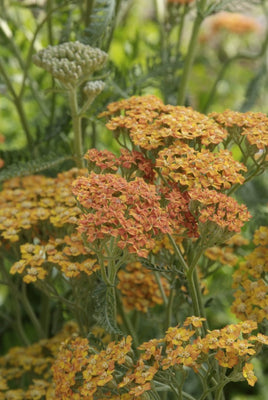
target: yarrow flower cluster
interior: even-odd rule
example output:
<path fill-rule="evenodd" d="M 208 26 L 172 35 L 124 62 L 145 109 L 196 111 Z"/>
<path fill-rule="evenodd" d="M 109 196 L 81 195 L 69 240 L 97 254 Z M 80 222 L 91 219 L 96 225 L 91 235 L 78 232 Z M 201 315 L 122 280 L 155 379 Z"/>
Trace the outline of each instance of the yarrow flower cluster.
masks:
<path fill-rule="evenodd" d="M 14 178 L 8 181 L 4 182 L 0 202 L 1 207 L 0 214 L 0 227 L 1 235 L 4 240 L 2 246 L 8 241 L 15 243 L 19 241 L 22 234 L 26 232 L 34 237 L 30 239 L 40 236 L 47 231 L 49 224 L 56 229 L 68 224 L 73 225 L 77 222 L 78 216 L 81 212 L 76 203 L 71 190 L 71 183 L 79 173 L 78 169 L 75 168 L 60 174 L 55 178 L 50 178 L 43 176 L 37 175 L 18 178 Z M 81 173 L 86 171 L 80 171 Z"/>
<path fill-rule="evenodd" d="M 268 338 L 262 334 L 255 335 L 251 333 L 258 327 L 254 321 L 246 321 L 236 324 L 231 324 L 221 329 L 210 331 L 203 339 L 197 334 L 202 326 L 203 318 L 193 316 L 187 318 L 182 326 L 169 327 L 163 338 L 150 340 L 141 344 L 138 348 L 141 352 L 139 357 L 136 361 L 131 348 L 131 340 L 129 336 L 118 343 L 112 342 L 104 349 L 100 351 L 91 347 L 89 340 L 77 337 L 73 340 L 65 342 L 60 351 L 53 367 L 54 378 L 56 386 L 56 394 L 58 399 L 84 398 L 93 397 L 93 393 L 107 399 L 112 390 L 118 393 L 118 396 L 128 395 L 127 399 L 136 399 L 146 392 L 151 390 L 154 380 L 161 382 L 161 374 L 167 370 L 172 371 L 186 367 L 193 368 L 194 372 L 199 373 L 200 367 L 209 362 L 209 357 L 212 352 L 220 367 L 230 369 L 228 381 L 246 379 L 252 387 L 257 379 L 254 374 L 252 364 L 247 361 L 258 351 L 263 344 L 268 344 Z M 235 369 L 238 364 L 243 367 L 243 372 L 238 373 Z"/>
<path fill-rule="evenodd" d="M 52 372 L 51 367 L 55 360 L 62 342 L 78 331 L 78 326 L 72 322 L 68 322 L 59 333 L 49 339 L 44 339 L 27 347 L 12 347 L 6 355 L 0 357 L 0 369 L 1 373 L 0 384 L 0 398 L 3 399 L 29 400 L 46 398 L 48 400 L 58 399 L 55 395 L 55 385 L 52 381 Z M 26 388 L 22 388 L 27 381 Z"/>
<path fill-rule="evenodd" d="M 241 136 L 245 138 L 247 142 L 247 146 L 254 146 L 256 149 L 255 153 L 259 150 L 267 151 L 268 141 L 268 118 L 266 114 L 259 112 L 247 112 L 243 113 L 231 110 L 226 110 L 221 113 L 212 112 L 208 115 L 212 118 L 221 125 L 221 126 L 229 131 L 229 135 L 236 141 L 241 140 Z"/>
<path fill-rule="evenodd" d="M 103 239 L 109 239 L 113 237 L 117 239 L 117 246 L 122 249 L 126 248 L 131 253 L 135 253 L 145 258 L 154 246 L 154 242 L 153 235 L 157 236 L 158 234 L 171 232 L 170 226 L 167 213 L 160 206 L 160 197 L 156 192 L 155 186 L 148 184 L 140 178 L 135 178 L 135 180 L 128 182 L 122 176 L 111 174 L 99 175 L 91 172 L 88 177 L 80 177 L 73 184 L 73 192 L 81 205 L 87 212 L 82 215 L 79 222 L 79 232 L 85 234 L 86 240 L 94 246 L 95 241 Z"/>
<path fill-rule="evenodd" d="M 11 275 L 12 274 L 18 273 L 23 275 L 23 281 L 29 283 L 45 279 L 51 272 L 53 268 L 57 267 L 61 273 L 68 278 L 74 278 L 79 276 L 83 273 L 89 276 L 94 272 L 99 269 L 99 266 L 96 259 L 96 255 L 86 248 L 81 238 L 77 234 L 74 233 L 69 236 L 65 236 L 64 238 L 52 238 L 47 242 L 43 242 L 38 244 L 30 243 L 20 245 L 21 259 L 13 264 L 10 270 Z"/>
<path fill-rule="evenodd" d="M 207 188 L 221 190 L 229 189 L 234 183 L 242 184 L 245 178 L 238 172 L 241 170 L 247 170 L 245 166 L 234 160 L 231 154 L 228 150 L 221 150 L 217 153 L 211 152 L 205 149 L 200 151 L 196 151 L 183 142 L 178 141 L 167 148 L 160 151 L 156 163 L 156 167 L 160 168 L 161 172 L 164 177 L 177 183 L 183 188 Z"/>
<path fill-rule="evenodd" d="M 222 193 L 219 193 L 213 190 L 203 189 L 205 190 L 194 190 L 190 191 L 190 196 L 193 201 L 191 209 L 193 213 L 198 212 L 199 229 L 202 228 L 201 224 L 205 224 L 209 221 L 211 221 L 223 230 L 231 232 L 240 232 L 241 228 L 245 222 L 249 220 L 250 214 L 245 205 L 239 205 L 236 200 Z"/>
<path fill-rule="evenodd" d="M 148 308 L 153 307 L 158 304 L 163 304 L 163 298 L 155 277 L 152 272 L 143 267 L 140 262 L 134 262 L 127 265 L 125 269 L 121 269 L 118 273 L 118 277 L 119 281 L 118 288 L 122 294 L 122 300 L 126 310 L 130 310 L 135 309 L 145 313 L 148 311 Z M 165 278 L 161 277 L 161 284 L 166 296 L 169 296 L 169 284 Z"/>
<path fill-rule="evenodd" d="M 233 275 L 233 284 L 232 286 L 235 290 L 234 295 L 235 299 L 231 308 L 232 311 L 240 320 L 251 319 L 260 323 L 265 319 L 267 319 L 268 311 L 268 288 L 267 284 L 268 262 L 268 227 L 262 226 L 254 233 L 254 243 L 257 247 L 248 255 L 245 257 L 245 261 L 240 262 L 238 268 Z"/>
<path fill-rule="evenodd" d="M 130 151 L 126 149 L 121 149 L 121 153 L 119 157 L 117 157 L 111 152 L 107 150 L 99 151 L 96 149 L 89 149 L 84 157 L 88 162 L 88 166 L 89 170 L 98 173 L 102 173 L 111 172 L 109 173 L 121 172 L 122 176 L 127 178 L 127 180 L 131 180 L 140 175 L 145 181 L 149 183 L 153 183 L 155 178 L 154 165 L 152 161 L 144 156 L 141 152 L 137 151 Z"/>
<path fill-rule="evenodd" d="M 145 150 L 153 150 L 161 148 L 171 144 L 177 139 L 190 144 L 194 139 L 198 142 L 204 145 L 212 145 L 220 143 L 227 135 L 227 132 L 223 129 L 210 118 L 190 108 L 180 106 L 164 105 L 162 101 L 156 97 L 151 95 L 139 97 L 132 97 L 126 100 L 122 100 L 108 105 L 108 110 L 100 114 L 100 117 L 107 117 L 111 120 L 106 124 L 107 128 L 115 132 L 116 136 L 125 130 L 129 131 L 129 135 L 134 145 Z"/>

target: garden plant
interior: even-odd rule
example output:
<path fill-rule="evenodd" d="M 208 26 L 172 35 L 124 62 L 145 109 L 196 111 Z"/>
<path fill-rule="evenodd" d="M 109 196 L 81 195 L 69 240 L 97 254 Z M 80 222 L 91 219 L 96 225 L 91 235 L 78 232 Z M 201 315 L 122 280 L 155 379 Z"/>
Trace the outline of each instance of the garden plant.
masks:
<path fill-rule="evenodd" d="M 267 188 L 268 146 L 267 85 L 268 9 L 266 1 L 198 0 L 155 0 L 146 5 L 136 0 L 25 1 L 17 2 L 2 0 L 0 22 L 0 111 L 3 121 L 1 132 L 0 285 L 1 350 L 0 363 L 0 399 L 121 400 L 265 400 L 267 392 L 267 371 L 268 259 Z"/>

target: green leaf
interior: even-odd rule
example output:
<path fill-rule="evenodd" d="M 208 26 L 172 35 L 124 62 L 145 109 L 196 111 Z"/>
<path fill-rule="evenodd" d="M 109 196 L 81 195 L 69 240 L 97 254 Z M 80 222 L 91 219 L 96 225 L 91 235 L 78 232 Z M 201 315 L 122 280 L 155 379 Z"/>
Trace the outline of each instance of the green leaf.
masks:
<path fill-rule="evenodd" d="M 96 311 L 94 316 L 98 325 L 104 329 L 109 333 L 114 334 L 123 335 L 122 331 L 118 327 L 116 321 L 116 298 L 115 293 L 116 287 L 109 287 L 103 282 L 101 282 L 94 291 L 93 296 L 96 303 Z"/>
<path fill-rule="evenodd" d="M 10 179 L 14 177 L 20 177 L 34 174 L 48 169 L 53 168 L 64 162 L 73 158 L 70 156 L 63 156 L 59 157 L 54 153 L 52 153 L 47 156 L 43 156 L 29 161 L 11 164 L 12 165 L 8 166 L 0 172 L 0 182 Z"/>

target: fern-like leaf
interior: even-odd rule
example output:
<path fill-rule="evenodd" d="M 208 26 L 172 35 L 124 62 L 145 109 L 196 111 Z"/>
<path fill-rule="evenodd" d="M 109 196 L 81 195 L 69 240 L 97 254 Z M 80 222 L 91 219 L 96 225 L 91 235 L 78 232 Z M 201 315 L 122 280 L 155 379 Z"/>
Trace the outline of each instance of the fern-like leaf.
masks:
<path fill-rule="evenodd" d="M 123 334 L 116 324 L 116 302 L 115 287 L 109 287 L 105 285 L 102 281 L 95 290 L 94 293 L 94 297 L 96 304 L 96 311 L 94 316 L 98 325 L 105 329 L 108 333 L 113 334 L 123 335 Z"/>
<path fill-rule="evenodd" d="M 93 10 L 91 11 L 90 22 L 89 26 L 86 27 L 84 33 L 86 37 L 82 40 L 92 46 L 97 46 L 98 48 L 102 44 L 110 30 L 115 14 L 116 0 L 96 0 L 94 4 Z"/>
<path fill-rule="evenodd" d="M 51 154 L 48 156 L 44 156 L 29 161 L 17 163 L 12 164 L 8 166 L 0 172 L 0 182 L 10 179 L 14 177 L 20 177 L 35 174 L 48 169 L 53 168 L 57 166 L 65 161 L 72 159 L 72 156 L 62 156 L 60 157 L 55 154 Z"/>
<path fill-rule="evenodd" d="M 148 260 L 143 258 L 141 259 L 140 260 L 141 264 L 146 268 L 153 271 L 158 272 L 165 272 L 163 273 L 171 272 L 169 273 L 176 272 L 177 274 L 177 271 L 175 267 L 171 265 L 172 266 L 162 266 L 154 264 Z"/>
<path fill-rule="evenodd" d="M 221 11 L 236 12 L 242 12 L 249 11 L 252 6 L 261 4 L 261 0 L 242 0 L 238 1 L 230 0 L 216 0 L 212 2 L 211 2 L 206 11 L 206 16 L 217 13 Z"/>
<path fill-rule="evenodd" d="M 245 112 L 250 110 L 255 104 L 259 97 L 260 92 L 263 87 L 263 80 L 265 77 L 267 73 L 266 66 L 262 66 L 262 67 L 251 80 L 248 85 L 246 92 L 245 99 L 240 109 L 241 112 Z"/>

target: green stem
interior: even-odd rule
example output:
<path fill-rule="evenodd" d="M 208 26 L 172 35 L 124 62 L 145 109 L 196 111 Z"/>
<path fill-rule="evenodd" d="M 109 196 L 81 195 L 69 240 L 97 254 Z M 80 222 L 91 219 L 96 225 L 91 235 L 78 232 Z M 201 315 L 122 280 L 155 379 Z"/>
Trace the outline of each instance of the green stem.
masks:
<path fill-rule="evenodd" d="M 133 343 L 136 349 L 139 345 L 139 343 L 137 335 L 133 325 L 127 313 L 126 313 L 119 294 L 116 290 L 116 298 L 119 312 L 122 318 L 124 324 L 128 333 L 130 334 L 133 339 Z"/>
<path fill-rule="evenodd" d="M 219 72 L 217 77 L 209 93 L 209 95 L 205 104 L 201 111 L 206 114 L 214 98 L 218 84 L 223 78 L 228 68 L 234 61 L 239 60 L 254 60 L 259 58 L 265 54 L 267 46 L 268 46 L 268 32 L 267 30 L 265 39 L 260 50 L 257 54 L 251 55 L 253 54 L 248 54 L 240 53 L 235 55 L 227 60 L 226 61 Z"/>
<path fill-rule="evenodd" d="M 161 293 L 162 298 L 165 306 L 167 306 L 168 302 L 167 297 L 166 295 L 158 272 L 154 271 L 154 275 L 160 291 Z"/>
<path fill-rule="evenodd" d="M 178 33 L 178 37 L 176 47 L 176 54 L 179 55 L 180 51 L 180 50 L 182 39 L 184 27 L 185 17 L 187 13 L 189 8 L 188 4 L 184 4 L 183 9 L 183 11 L 179 25 Z"/>
<path fill-rule="evenodd" d="M 185 260 L 184 259 L 182 254 L 173 237 L 169 234 L 168 235 L 168 236 L 173 246 L 175 252 L 178 257 L 181 264 L 185 273 L 187 273 L 189 269 L 189 267 Z"/>
<path fill-rule="evenodd" d="M 9 288 L 9 292 L 14 294 L 10 297 L 11 299 L 11 305 L 13 305 L 15 317 L 15 322 L 12 321 L 12 323 L 15 328 L 15 330 L 19 337 L 22 343 L 27 346 L 31 343 L 30 342 L 24 330 L 22 322 L 21 308 L 21 304 L 18 298 L 19 290 L 17 286 L 13 282 L 10 275 L 6 269 L 3 262 L 1 262 L 0 265 L 1 273 L 5 279 L 5 281 L 1 281 L 1 284 L 6 284 Z"/>
<path fill-rule="evenodd" d="M 198 6 L 197 15 L 193 27 L 189 45 L 183 68 L 177 100 L 177 105 L 184 105 L 185 103 L 186 93 L 194 60 L 197 45 L 199 30 L 204 18 L 203 13 L 206 4 L 206 0 L 200 0 L 197 6 Z"/>
<path fill-rule="evenodd" d="M 24 282 L 22 285 L 22 290 L 20 295 L 20 299 L 30 319 L 33 324 L 40 339 L 42 339 L 46 337 L 45 333 L 42 328 L 40 323 L 28 299 L 26 289 L 26 285 Z"/>
<path fill-rule="evenodd" d="M 172 312 L 174 300 L 176 292 L 175 288 L 173 286 L 170 291 L 169 297 L 168 299 L 168 303 L 167 305 L 165 317 L 166 317 L 164 329 L 165 329 L 165 331 L 171 326 L 172 320 Z M 174 278 L 175 280 L 175 277 Z"/>
<path fill-rule="evenodd" d="M 202 246 L 198 246 L 195 250 L 195 254 L 189 266 L 184 259 L 182 254 L 179 248 L 171 235 L 169 235 L 169 239 L 173 245 L 175 252 L 179 259 L 183 267 L 187 280 L 189 293 L 192 300 L 194 315 L 200 317 L 205 317 L 205 311 L 203 306 L 202 297 L 200 289 L 200 285 L 197 277 L 196 268 L 197 263 L 203 252 Z M 205 335 L 208 328 L 206 321 L 203 327 L 203 334 Z"/>
<path fill-rule="evenodd" d="M 202 313 L 200 308 L 198 292 L 198 288 L 196 287 L 195 282 L 193 275 L 194 275 L 194 271 L 192 270 L 186 274 L 186 275 L 188 286 L 189 293 L 192 300 L 192 304 L 195 317 L 196 316 L 201 317 L 205 317 Z"/>
<path fill-rule="evenodd" d="M 85 18 L 84 23 L 85 23 L 85 27 L 88 27 L 89 23 L 90 25 L 91 16 L 94 6 L 95 0 L 86 0 L 85 14 Z"/>
<path fill-rule="evenodd" d="M 52 6 L 52 2 L 51 0 L 47 0 L 46 5 L 47 17 L 48 15 L 47 21 L 47 25 L 48 41 L 50 45 L 53 45 L 53 29 L 51 15 Z"/>
<path fill-rule="evenodd" d="M 84 167 L 83 156 L 83 151 L 82 130 L 82 123 L 81 125 L 82 118 L 79 113 L 77 97 L 76 88 L 72 88 L 74 89 L 69 89 L 68 93 L 69 95 L 69 102 L 71 111 L 71 115 L 73 124 L 74 138 L 74 155 L 76 160 L 76 164 L 78 168 L 82 168 Z"/>
<path fill-rule="evenodd" d="M 44 293 L 42 293 L 41 306 L 41 325 L 46 337 L 48 337 L 49 332 L 50 318 L 50 306 L 49 297 Z"/>
<path fill-rule="evenodd" d="M 29 126 L 24 110 L 22 103 L 17 95 L 9 78 L 7 74 L 1 61 L 0 59 L 0 72 L 11 94 L 13 98 L 13 101 L 20 119 L 27 141 L 29 147 L 29 151 L 33 149 L 33 140 L 31 135 Z"/>

